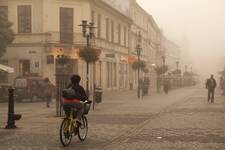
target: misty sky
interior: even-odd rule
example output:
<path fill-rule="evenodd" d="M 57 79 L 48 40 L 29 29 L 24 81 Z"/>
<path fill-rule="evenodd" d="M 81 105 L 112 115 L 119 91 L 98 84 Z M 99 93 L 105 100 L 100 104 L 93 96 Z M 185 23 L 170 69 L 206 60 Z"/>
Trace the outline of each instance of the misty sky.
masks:
<path fill-rule="evenodd" d="M 201 73 L 205 76 L 211 73 L 215 74 L 225 66 L 225 0 L 137 0 L 138 3 L 154 17 L 159 27 L 163 29 L 164 34 L 170 39 L 177 42 L 181 47 L 185 45 L 187 49 L 183 48 L 181 49 L 185 50 L 189 49 L 190 58 L 194 69 Z"/>

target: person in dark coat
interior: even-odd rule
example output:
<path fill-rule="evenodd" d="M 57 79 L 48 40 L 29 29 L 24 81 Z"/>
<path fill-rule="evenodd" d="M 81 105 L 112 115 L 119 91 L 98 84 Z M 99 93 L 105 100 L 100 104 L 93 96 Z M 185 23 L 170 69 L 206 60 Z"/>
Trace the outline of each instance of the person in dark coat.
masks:
<path fill-rule="evenodd" d="M 217 85 L 216 80 L 215 80 L 213 75 L 211 75 L 211 77 L 207 80 L 206 85 L 207 90 L 208 88 L 208 102 L 214 103 L 214 97 L 215 89 Z"/>
<path fill-rule="evenodd" d="M 50 102 L 52 101 L 52 97 L 54 92 L 54 85 L 50 82 L 49 78 L 45 78 L 44 81 L 44 85 L 43 83 L 44 88 L 42 89 L 44 90 L 43 93 L 46 100 L 46 107 L 49 108 L 50 106 Z"/>
<path fill-rule="evenodd" d="M 79 97 L 77 97 L 79 101 L 83 101 L 88 100 L 88 96 L 87 96 L 85 91 L 83 87 L 79 84 L 81 79 L 82 78 L 78 75 L 73 75 L 71 78 L 71 82 L 68 86 L 68 88 L 72 87 L 76 92 L 78 94 L 77 96 Z"/>
<path fill-rule="evenodd" d="M 148 96 L 149 87 L 150 85 L 150 81 L 148 77 L 145 77 L 143 82 L 142 91 L 142 98 L 144 96 Z"/>
<path fill-rule="evenodd" d="M 73 88 L 71 89 L 75 90 L 76 96 L 77 97 L 71 100 L 64 99 L 63 101 L 64 107 L 65 110 L 67 108 L 65 107 L 72 105 L 76 110 L 77 108 L 77 118 L 80 123 L 81 123 L 81 119 L 84 112 L 84 107 L 82 103 L 80 103 L 80 101 L 84 101 L 88 100 L 88 96 L 87 96 L 83 87 L 79 84 L 81 79 L 82 78 L 78 75 L 73 75 L 71 78 L 71 82 L 68 86 L 67 88 Z"/>
<path fill-rule="evenodd" d="M 170 80 L 169 79 L 165 79 L 164 81 L 164 85 L 163 86 L 165 94 L 168 94 L 170 87 Z"/>

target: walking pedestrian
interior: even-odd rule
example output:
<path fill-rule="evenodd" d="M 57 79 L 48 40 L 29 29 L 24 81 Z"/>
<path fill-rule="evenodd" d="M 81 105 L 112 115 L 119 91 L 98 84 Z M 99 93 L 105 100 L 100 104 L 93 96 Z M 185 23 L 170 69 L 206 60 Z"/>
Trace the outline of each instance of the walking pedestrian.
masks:
<path fill-rule="evenodd" d="M 217 85 L 216 80 L 215 80 L 213 75 L 211 75 L 211 77 L 207 80 L 206 85 L 207 90 L 208 88 L 208 102 L 214 103 L 214 97 L 215 89 Z"/>
<path fill-rule="evenodd" d="M 168 94 L 170 86 L 170 80 L 169 79 L 165 79 L 164 82 L 164 86 L 163 86 L 165 94 Z"/>
<path fill-rule="evenodd" d="M 222 95 L 225 96 L 225 79 L 223 79 L 222 87 L 223 85 L 222 91 L 223 91 Z"/>
<path fill-rule="evenodd" d="M 50 102 L 52 101 L 52 97 L 54 90 L 54 85 L 50 82 L 49 78 L 45 78 L 44 81 L 43 89 L 44 91 L 43 90 L 44 97 L 46 101 L 46 107 L 49 108 L 50 106 Z"/>

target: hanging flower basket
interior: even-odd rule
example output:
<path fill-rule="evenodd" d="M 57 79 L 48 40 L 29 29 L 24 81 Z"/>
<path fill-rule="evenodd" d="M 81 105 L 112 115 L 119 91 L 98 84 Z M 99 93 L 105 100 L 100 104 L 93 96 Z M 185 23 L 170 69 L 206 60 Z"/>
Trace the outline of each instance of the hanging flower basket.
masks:
<path fill-rule="evenodd" d="M 79 56 L 85 61 L 89 63 L 92 63 L 97 61 L 98 60 L 101 53 L 101 50 L 96 48 L 86 48 L 88 47 L 81 49 L 79 52 Z"/>
<path fill-rule="evenodd" d="M 147 74 L 148 72 L 149 74 L 149 70 L 146 66 L 143 70 L 143 72 Z"/>
<path fill-rule="evenodd" d="M 173 71 L 172 70 L 172 74 L 177 75 L 181 75 L 181 70 L 177 69 Z"/>
<path fill-rule="evenodd" d="M 157 67 L 154 68 L 157 74 L 157 75 L 161 75 L 167 72 L 168 70 L 168 66 L 166 64 L 165 66 L 161 66 Z"/>
<path fill-rule="evenodd" d="M 141 60 L 139 60 L 135 61 L 132 65 L 132 68 L 135 70 L 139 69 L 143 70 L 147 67 L 146 66 L 145 62 Z"/>

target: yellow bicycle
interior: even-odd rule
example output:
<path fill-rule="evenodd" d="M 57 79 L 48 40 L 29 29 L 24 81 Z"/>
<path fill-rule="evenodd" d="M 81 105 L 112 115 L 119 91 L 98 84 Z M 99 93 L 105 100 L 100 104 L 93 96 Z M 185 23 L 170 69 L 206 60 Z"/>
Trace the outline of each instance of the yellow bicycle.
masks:
<path fill-rule="evenodd" d="M 86 102 L 81 102 L 84 106 L 84 113 L 81 120 L 81 124 L 80 125 L 77 121 L 76 115 L 73 114 L 76 114 L 76 110 L 72 108 L 69 110 L 69 114 L 67 111 L 65 119 L 64 117 L 60 127 L 60 140 L 63 146 L 65 147 L 69 145 L 71 143 L 72 137 L 78 135 L 78 137 L 80 141 L 84 141 L 86 139 L 88 131 L 88 121 L 85 115 L 87 115 L 90 108 L 91 101 L 84 101 Z"/>

